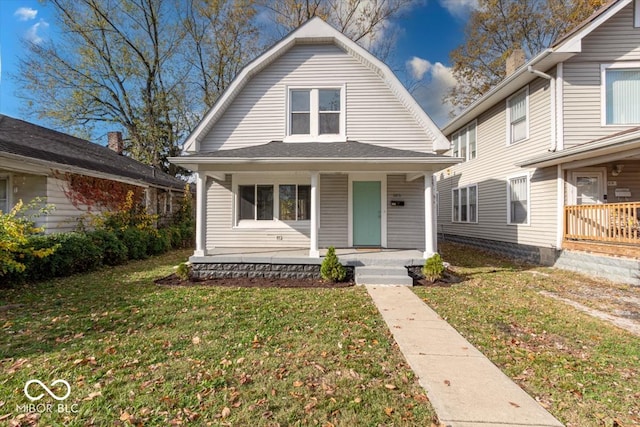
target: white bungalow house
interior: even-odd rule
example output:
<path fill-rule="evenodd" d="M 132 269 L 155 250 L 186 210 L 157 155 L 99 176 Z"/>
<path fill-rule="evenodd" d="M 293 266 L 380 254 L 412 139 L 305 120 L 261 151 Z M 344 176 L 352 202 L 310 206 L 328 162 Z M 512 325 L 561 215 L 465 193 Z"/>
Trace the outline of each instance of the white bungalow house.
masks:
<path fill-rule="evenodd" d="M 194 259 L 216 254 L 233 253 L 232 248 L 304 249 L 310 258 L 319 258 L 321 248 L 398 248 L 420 250 L 425 258 L 436 252 L 436 240 L 432 176 L 437 171 L 457 163 L 457 159 L 439 154 L 449 149 L 449 142 L 385 64 L 319 18 L 314 18 L 287 36 L 244 68 L 186 141 L 183 155 L 169 160 L 197 172 L 197 235 Z"/>

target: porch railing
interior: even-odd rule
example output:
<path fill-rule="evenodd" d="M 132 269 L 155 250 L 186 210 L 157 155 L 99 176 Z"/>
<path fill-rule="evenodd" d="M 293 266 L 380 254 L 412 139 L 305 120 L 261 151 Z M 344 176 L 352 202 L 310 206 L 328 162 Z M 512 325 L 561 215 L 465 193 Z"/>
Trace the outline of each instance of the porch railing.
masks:
<path fill-rule="evenodd" d="M 640 243 L 640 202 L 630 202 L 628 203 L 620 203 L 589 205 L 573 205 L 564 207 L 564 239 L 569 240 L 585 240 L 605 242 Z"/>

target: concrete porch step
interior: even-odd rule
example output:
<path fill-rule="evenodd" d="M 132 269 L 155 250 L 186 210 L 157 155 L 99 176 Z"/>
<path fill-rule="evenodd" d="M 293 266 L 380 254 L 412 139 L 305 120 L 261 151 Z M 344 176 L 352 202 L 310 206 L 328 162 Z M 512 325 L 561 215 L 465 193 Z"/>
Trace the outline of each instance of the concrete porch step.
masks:
<path fill-rule="evenodd" d="M 397 267 L 388 266 L 384 267 L 378 266 L 359 266 L 355 268 L 355 280 L 357 285 L 396 285 L 413 286 L 413 279 L 408 276 L 407 269 L 404 267 Z"/>

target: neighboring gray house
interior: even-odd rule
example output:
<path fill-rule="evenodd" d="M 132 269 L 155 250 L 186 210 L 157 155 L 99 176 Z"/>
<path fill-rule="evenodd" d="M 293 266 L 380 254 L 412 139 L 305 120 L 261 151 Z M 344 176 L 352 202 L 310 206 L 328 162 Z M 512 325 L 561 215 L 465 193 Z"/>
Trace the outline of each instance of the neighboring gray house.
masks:
<path fill-rule="evenodd" d="M 34 124 L 0 114 L 0 211 L 7 212 L 21 199 L 25 204 L 37 197 L 45 203 L 54 205 L 55 209 L 50 214 L 37 218 L 38 225 L 44 226 L 47 233 L 69 231 L 76 229 L 78 219 L 86 215 L 88 207 L 71 201 L 69 195 L 68 174 L 97 178 L 109 181 L 127 184 L 143 191 L 147 210 L 160 215 L 170 215 L 177 207 L 179 201 L 183 196 L 185 182 L 149 166 L 122 155 L 123 143 L 120 132 L 109 132 L 109 148 Z"/>
<path fill-rule="evenodd" d="M 527 258 L 536 262 L 589 271 L 638 284 L 640 248 L 638 221 L 640 214 L 640 48 L 640 2 L 620 0 L 608 4 L 552 46 L 526 63 L 510 58 L 511 71 L 503 81 L 446 125 L 442 130 L 453 143 L 449 155 L 463 158 L 464 162 L 437 174 L 439 232 L 446 239 L 461 241 Z"/>
<path fill-rule="evenodd" d="M 286 37 L 246 67 L 212 108 L 185 144 L 185 156 L 169 159 L 174 163 L 196 171 L 198 192 L 197 208 L 196 257 L 224 253 L 225 248 L 305 248 L 310 257 L 319 257 L 319 249 L 333 246 L 340 248 L 364 247 L 420 249 L 427 257 L 436 251 L 432 174 L 436 171 L 452 165 L 457 161 L 437 153 L 448 149 L 450 144 L 385 64 L 319 18 L 314 18 Z"/>

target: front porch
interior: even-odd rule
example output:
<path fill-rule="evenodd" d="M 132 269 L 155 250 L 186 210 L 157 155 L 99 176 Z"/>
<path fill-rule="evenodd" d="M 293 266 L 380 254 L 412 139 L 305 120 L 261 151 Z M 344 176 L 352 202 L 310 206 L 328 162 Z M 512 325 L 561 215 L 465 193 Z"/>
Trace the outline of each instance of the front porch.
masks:
<path fill-rule="evenodd" d="M 640 202 L 579 205 L 564 206 L 563 243 L 563 248 L 627 257 L 640 258 Z"/>

